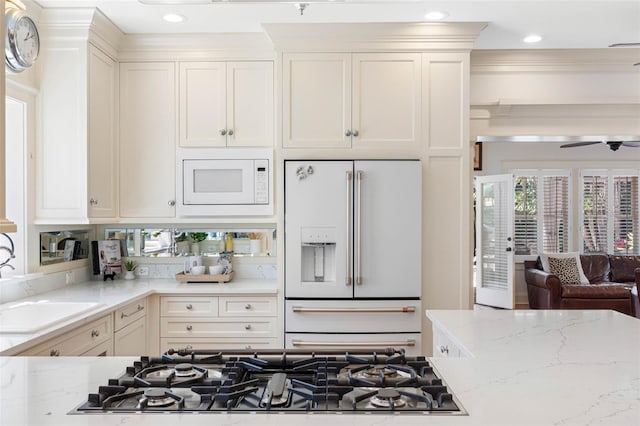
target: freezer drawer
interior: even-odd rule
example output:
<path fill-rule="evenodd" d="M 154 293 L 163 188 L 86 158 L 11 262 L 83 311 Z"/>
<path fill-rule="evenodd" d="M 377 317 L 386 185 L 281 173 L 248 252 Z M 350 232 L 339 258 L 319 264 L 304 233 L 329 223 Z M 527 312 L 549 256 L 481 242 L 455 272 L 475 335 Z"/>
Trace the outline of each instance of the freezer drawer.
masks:
<path fill-rule="evenodd" d="M 325 349 L 339 349 L 343 350 L 354 349 L 375 349 L 380 350 L 388 348 L 404 349 L 408 355 L 420 355 L 422 352 L 421 335 L 417 333 L 351 334 L 304 333 L 286 333 L 285 338 L 285 349 L 292 349 L 318 350 Z"/>
<path fill-rule="evenodd" d="M 410 332 L 421 333 L 421 300 L 403 300 L 399 301 L 379 300 L 350 300 L 346 301 L 338 300 L 323 300 L 313 301 L 287 300 L 286 304 L 285 321 L 285 332 L 354 333 L 395 333 Z"/>

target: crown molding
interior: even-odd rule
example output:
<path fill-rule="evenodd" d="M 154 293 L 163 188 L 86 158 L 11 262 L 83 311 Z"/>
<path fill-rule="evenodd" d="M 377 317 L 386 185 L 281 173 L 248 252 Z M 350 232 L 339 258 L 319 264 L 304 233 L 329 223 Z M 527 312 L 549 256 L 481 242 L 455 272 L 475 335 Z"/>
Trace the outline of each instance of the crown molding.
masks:
<path fill-rule="evenodd" d="M 640 48 L 604 48 L 602 49 L 556 49 L 498 50 L 474 50 L 471 54 L 471 73 L 491 72 L 495 73 L 569 71 L 581 71 L 636 72 L 640 74 L 640 67 L 633 67 L 634 63 L 640 62 Z"/>
<path fill-rule="evenodd" d="M 165 60 L 202 60 L 221 59 L 232 60 L 236 59 L 271 60 L 275 59 L 275 52 L 269 38 L 263 33 L 213 33 L 209 34 L 172 34 L 168 35 L 160 34 L 125 35 L 119 51 L 119 60 L 124 61 Z"/>
<path fill-rule="evenodd" d="M 42 10 L 40 24 L 46 37 L 58 40 L 88 40 L 111 56 L 116 60 L 118 50 L 124 35 L 116 25 L 110 20 L 97 8 L 53 8 Z"/>
<path fill-rule="evenodd" d="M 470 51 L 477 37 L 487 24 L 483 22 L 453 23 L 434 23 L 416 22 L 414 23 L 376 23 L 278 24 L 266 24 L 262 25 L 277 51 L 288 52 L 300 52 L 329 51 L 338 52 L 367 51 Z"/>

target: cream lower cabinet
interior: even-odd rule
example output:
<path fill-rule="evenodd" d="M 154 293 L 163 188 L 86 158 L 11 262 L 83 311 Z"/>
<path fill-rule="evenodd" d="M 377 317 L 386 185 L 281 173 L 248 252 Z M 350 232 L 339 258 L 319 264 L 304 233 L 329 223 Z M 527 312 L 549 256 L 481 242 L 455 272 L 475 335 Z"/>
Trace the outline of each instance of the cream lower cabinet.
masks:
<path fill-rule="evenodd" d="M 264 349 L 277 348 L 277 301 L 276 297 L 250 296 L 162 296 L 160 300 L 160 348 L 162 352 L 172 349 Z"/>
<path fill-rule="evenodd" d="M 113 343 L 115 356 L 135 356 L 146 355 L 148 351 L 146 327 L 146 299 L 140 299 L 117 310 L 114 314 L 114 330 L 115 328 Z"/>
<path fill-rule="evenodd" d="M 419 146 L 421 124 L 421 53 L 283 53 L 283 148 L 414 148 Z"/>
<path fill-rule="evenodd" d="M 457 344 L 451 336 L 444 330 L 434 325 L 433 328 L 433 357 L 467 357 L 471 356 L 466 349 Z"/>
<path fill-rule="evenodd" d="M 21 353 L 20 356 L 111 356 L 113 353 L 113 316 L 110 314 L 88 324 L 79 327 L 60 336 L 40 344 Z"/>

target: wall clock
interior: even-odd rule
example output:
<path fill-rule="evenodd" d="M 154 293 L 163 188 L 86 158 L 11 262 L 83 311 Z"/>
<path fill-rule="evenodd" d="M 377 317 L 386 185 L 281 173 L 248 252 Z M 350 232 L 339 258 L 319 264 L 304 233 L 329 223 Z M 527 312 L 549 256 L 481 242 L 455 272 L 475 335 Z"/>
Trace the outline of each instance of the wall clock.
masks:
<path fill-rule="evenodd" d="M 6 30 L 5 49 L 5 63 L 10 70 L 16 72 L 21 72 L 33 65 L 38 56 L 40 48 L 40 41 L 37 28 L 33 20 L 27 16 L 23 10 L 12 8 L 7 8 L 5 15 Z"/>

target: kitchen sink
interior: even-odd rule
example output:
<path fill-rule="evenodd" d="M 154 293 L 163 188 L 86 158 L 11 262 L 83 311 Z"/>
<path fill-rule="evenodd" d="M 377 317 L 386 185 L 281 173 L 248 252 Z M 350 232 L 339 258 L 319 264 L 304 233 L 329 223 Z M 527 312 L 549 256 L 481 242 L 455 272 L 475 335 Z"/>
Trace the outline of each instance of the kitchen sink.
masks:
<path fill-rule="evenodd" d="M 53 302 L 45 300 L 18 303 L 0 310 L 0 333 L 33 333 L 63 321 L 97 309 L 105 305 L 100 303 L 88 302 Z"/>

